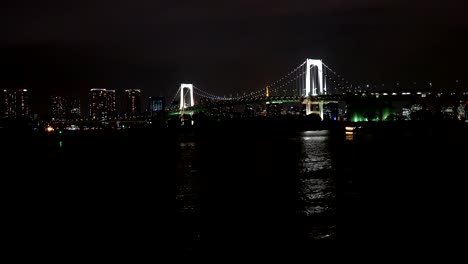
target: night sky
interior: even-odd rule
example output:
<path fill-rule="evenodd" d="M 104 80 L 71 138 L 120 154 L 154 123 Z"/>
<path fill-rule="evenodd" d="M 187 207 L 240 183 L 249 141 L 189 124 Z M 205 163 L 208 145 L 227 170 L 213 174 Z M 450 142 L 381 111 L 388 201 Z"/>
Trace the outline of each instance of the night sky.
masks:
<path fill-rule="evenodd" d="M 0 63 L 2 72 L 0 82 L 2 88 L 26 87 L 30 89 L 36 107 L 46 102 L 49 94 L 80 95 L 86 103 L 89 88 L 98 87 L 120 90 L 132 88 L 143 89 L 143 96 L 162 95 L 172 98 L 181 82 L 193 83 L 204 90 L 220 95 L 255 90 L 279 78 L 307 58 L 320 59 L 352 83 L 407 83 L 432 81 L 434 85 L 451 86 L 456 79 L 466 82 L 468 51 L 468 5 L 462 1 L 447 0 L 443 1 L 421 0 L 408 1 L 382 0 L 368 1 L 358 0 L 297 1 L 247 0 L 225 1 L 166 1 L 134 0 L 130 1 L 100 0 L 65 1 L 61 0 L 7 0 L 0 3 Z"/>

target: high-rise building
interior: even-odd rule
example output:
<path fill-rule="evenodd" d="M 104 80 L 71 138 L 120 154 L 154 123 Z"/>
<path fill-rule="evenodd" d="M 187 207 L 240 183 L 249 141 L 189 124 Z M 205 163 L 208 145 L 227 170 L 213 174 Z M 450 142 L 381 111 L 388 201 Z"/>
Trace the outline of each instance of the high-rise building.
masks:
<path fill-rule="evenodd" d="M 69 118 L 73 119 L 77 119 L 81 117 L 81 106 L 80 99 L 77 97 L 70 97 L 68 101 L 68 107 L 67 111 L 68 111 Z"/>
<path fill-rule="evenodd" d="M 104 120 L 115 119 L 117 116 L 116 101 L 115 90 L 109 90 L 102 88 L 94 88 L 90 90 L 90 118 L 93 120 Z"/>
<path fill-rule="evenodd" d="M 13 90 L 4 90 L 4 94 L 3 103 L 4 101 L 3 117 L 10 118 L 23 118 L 30 117 L 30 113 L 31 109 L 30 108 L 29 93 L 27 89 L 17 89 Z"/>
<path fill-rule="evenodd" d="M 2 117 L 9 118 L 13 118 L 15 112 L 14 103 L 14 94 L 12 91 L 8 90 L 4 89 L 6 90 L 3 90 L 3 97 Z"/>
<path fill-rule="evenodd" d="M 61 120 L 65 119 L 66 114 L 67 102 L 66 98 L 62 96 L 52 96 L 51 99 L 51 107 L 50 112 L 52 121 L 53 120 Z"/>
<path fill-rule="evenodd" d="M 132 119 L 130 118 L 135 118 L 140 116 L 141 112 L 141 91 L 138 89 L 128 89 L 126 90 L 125 91 L 126 113 L 126 117 Z"/>
<path fill-rule="evenodd" d="M 80 99 L 76 97 L 55 96 L 51 96 L 51 107 L 50 112 L 52 120 L 75 120 L 80 118 L 81 110 L 80 103 Z"/>
<path fill-rule="evenodd" d="M 148 98 L 149 106 L 149 111 L 151 115 L 161 112 L 165 110 L 165 97 L 159 96 L 152 96 Z"/>

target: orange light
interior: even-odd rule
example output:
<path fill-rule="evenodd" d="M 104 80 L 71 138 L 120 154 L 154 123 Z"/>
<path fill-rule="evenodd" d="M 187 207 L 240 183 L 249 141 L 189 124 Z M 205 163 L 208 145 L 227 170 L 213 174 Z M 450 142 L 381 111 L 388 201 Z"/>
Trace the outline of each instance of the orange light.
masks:
<path fill-rule="evenodd" d="M 356 128 L 354 127 L 346 126 L 345 129 L 347 131 L 352 131 Z"/>
<path fill-rule="evenodd" d="M 49 125 L 46 129 L 47 133 L 48 131 L 49 133 L 54 131 L 54 128 L 50 126 Z"/>

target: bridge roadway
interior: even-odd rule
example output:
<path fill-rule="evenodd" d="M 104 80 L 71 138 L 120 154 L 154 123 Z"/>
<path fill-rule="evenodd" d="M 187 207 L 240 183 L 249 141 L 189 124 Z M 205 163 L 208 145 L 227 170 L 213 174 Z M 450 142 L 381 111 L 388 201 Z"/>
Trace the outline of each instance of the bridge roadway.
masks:
<path fill-rule="evenodd" d="M 263 96 L 251 97 L 239 99 L 230 99 L 215 101 L 203 104 L 199 104 L 192 107 L 187 107 L 183 110 L 185 113 L 190 112 L 197 112 L 205 110 L 212 108 L 237 105 L 248 104 L 262 103 L 273 102 L 289 103 L 296 102 L 294 103 L 313 102 L 325 102 L 345 100 L 347 94 L 337 94 L 333 95 L 320 95 L 306 98 L 302 96 Z M 182 112 L 178 110 L 170 113 L 172 115 L 180 114 Z"/>
<path fill-rule="evenodd" d="M 183 113 L 192 113 L 207 110 L 211 108 L 247 104 L 273 102 L 281 102 L 285 103 L 290 102 L 298 102 L 311 105 L 316 104 L 322 104 L 332 102 L 353 100 L 361 98 L 373 98 L 395 100 L 409 100 L 417 98 L 436 98 L 445 97 L 456 98 L 459 100 L 468 100 L 468 91 L 456 91 L 434 90 L 395 90 L 391 91 L 385 91 L 345 93 L 339 94 L 320 95 L 308 97 L 300 96 L 261 96 L 238 99 L 230 99 L 215 101 L 205 104 L 199 104 L 192 107 L 188 107 L 184 109 Z M 170 111 L 170 115 L 181 114 L 180 110 L 175 111 Z"/>

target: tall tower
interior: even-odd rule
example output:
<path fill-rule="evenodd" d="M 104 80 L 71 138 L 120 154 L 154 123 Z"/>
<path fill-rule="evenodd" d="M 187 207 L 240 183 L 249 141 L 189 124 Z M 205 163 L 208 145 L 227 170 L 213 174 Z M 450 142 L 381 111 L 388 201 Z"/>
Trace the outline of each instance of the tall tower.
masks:
<path fill-rule="evenodd" d="M 58 96 L 51 96 L 50 114 L 52 120 L 76 120 L 81 118 L 81 109 L 80 100 L 78 97 Z"/>
<path fill-rule="evenodd" d="M 52 96 L 51 99 L 51 107 L 50 112 L 52 121 L 53 120 L 61 120 L 65 119 L 67 112 L 67 100 L 65 97 L 61 96 Z"/>
<path fill-rule="evenodd" d="M 30 117 L 31 107 L 30 109 L 29 93 L 27 89 L 17 89 L 13 90 L 4 90 L 4 96 L 3 100 L 4 104 L 4 111 L 3 116 L 7 118 L 25 118 Z"/>
<path fill-rule="evenodd" d="M 126 113 L 126 117 L 131 119 L 140 116 L 141 112 L 141 90 L 137 89 L 128 89 L 126 90 L 125 91 Z"/>
<path fill-rule="evenodd" d="M 323 65 L 322 60 L 317 60 L 307 59 L 306 62 L 306 97 L 311 96 L 326 94 L 326 89 L 323 84 L 324 84 L 323 79 Z M 311 78 L 311 74 L 313 77 L 315 78 Z M 318 87 L 315 87 L 317 83 Z M 311 79 L 313 79 L 312 81 L 311 83 Z"/>
<path fill-rule="evenodd" d="M 180 108 L 178 109 L 182 110 L 187 107 L 191 107 L 194 106 L 193 87 L 193 85 L 191 84 L 186 84 L 182 83 L 180 87 Z M 185 94 L 184 89 L 188 89 L 190 94 L 190 101 L 188 105 L 185 101 Z"/>
<path fill-rule="evenodd" d="M 77 119 L 81 118 L 81 103 L 79 98 L 77 97 L 72 97 L 68 99 L 68 104 L 67 113 L 71 119 Z"/>
<path fill-rule="evenodd" d="M 93 120 L 106 120 L 115 119 L 117 115 L 116 106 L 116 101 L 115 90 L 109 90 L 102 88 L 94 88 L 90 90 L 90 118 Z"/>

